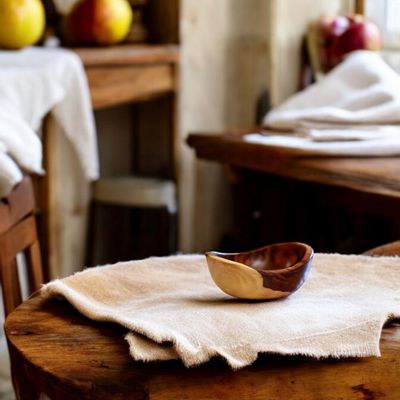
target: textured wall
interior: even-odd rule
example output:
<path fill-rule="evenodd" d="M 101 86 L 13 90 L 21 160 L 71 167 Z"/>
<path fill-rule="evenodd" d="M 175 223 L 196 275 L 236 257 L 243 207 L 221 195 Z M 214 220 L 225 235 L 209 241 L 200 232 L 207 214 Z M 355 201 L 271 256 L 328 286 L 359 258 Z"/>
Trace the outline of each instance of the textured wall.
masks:
<path fill-rule="evenodd" d="M 181 55 L 180 131 L 182 142 L 181 154 L 180 195 L 180 230 L 181 246 L 184 251 L 201 251 L 215 247 L 222 233 L 229 224 L 229 194 L 226 181 L 219 166 L 211 163 L 195 162 L 192 151 L 184 144 L 184 140 L 189 132 L 200 131 L 219 131 L 232 127 L 248 127 L 255 124 L 255 106 L 258 95 L 268 85 L 268 19 L 270 2 L 265 0 L 181 0 Z"/>

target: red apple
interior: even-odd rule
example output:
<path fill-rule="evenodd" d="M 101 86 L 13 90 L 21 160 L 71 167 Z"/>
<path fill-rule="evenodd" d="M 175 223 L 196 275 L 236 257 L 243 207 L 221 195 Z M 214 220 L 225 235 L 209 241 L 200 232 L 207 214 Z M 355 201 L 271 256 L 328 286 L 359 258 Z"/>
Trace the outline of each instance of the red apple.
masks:
<path fill-rule="evenodd" d="M 345 32 L 349 26 L 350 22 L 346 16 L 322 16 L 319 21 L 320 29 L 320 33 L 324 39 L 333 38 L 339 36 Z"/>
<path fill-rule="evenodd" d="M 322 68 L 325 72 L 330 69 L 332 65 L 336 65 L 339 61 L 333 51 L 333 46 L 339 36 L 343 34 L 348 28 L 350 24 L 349 19 L 345 16 L 324 16 L 319 19 L 317 31 L 319 45 L 320 51 L 320 55 Z"/>
<path fill-rule="evenodd" d="M 335 41 L 333 48 L 333 52 L 342 57 L 349 52 L 362 49 L 378 51 L 381 47 L 381 38 L 380 31 L 374 23 L 364 20 L 355 20 L 349 24 L 349 28 L 341 35 Z"/>
<path fill-rule="evenodd" d="M 117 43 L 123 40 L 128 33 L 132 22 L 132 10 L 127 0 L 82 0 L 77 3 L 66 17 L 64 21 L 63 32 L 64 36 L 70 44 L 101 45 L 109 45 Z"/>
<path fill-rule="evenodd" d="M 327 72 L 342 61 L 345 55 L 352 51 L 361 49 L 370 50 L 379 50 L 381 47 L 381 36 L 379 30 L 375 24 L 367 20 L 361 15 L 355 15 L 328 17 L 323 17 L 318 21 L 319 29 L 319 40 L 321 64 L 324 71 Z"/>

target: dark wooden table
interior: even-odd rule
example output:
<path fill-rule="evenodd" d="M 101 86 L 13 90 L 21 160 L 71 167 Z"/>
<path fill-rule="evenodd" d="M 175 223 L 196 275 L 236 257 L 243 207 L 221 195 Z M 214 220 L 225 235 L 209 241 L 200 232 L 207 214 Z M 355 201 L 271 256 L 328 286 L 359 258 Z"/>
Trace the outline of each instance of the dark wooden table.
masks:
<path fill-rule="evenodd" d="M 293 229 L 295 222 L 288 212 L 297 203 L 297 216 L 308 208 L 312 211 L 298 223 L 304 226 L 309 224 L 315 232 L 321 227 L 312 226 L 314 222 L 323 220 L 327 231 L 333 232 L 336 228 L 331 226 L 329 219 L 338 219 L 335 215 L 328 216 L 327 209 L 321 210 L 322 204 L 335 208 L 341 207 L 350 211 L 350 218 L 355 217 L 349 223 L 354 225 L 358 242 L 355 247 L 348 249 L 357 252 L 361 252 L 369 248 L 388 241 L 395 240 L 400 231 L 400 157 L 329 157 L 310 155 L 295 149 L 288 149 L 247 142 L 243 140 L 243 135 L 250 132 L 249 130 L 237 130 L 224 133 L 194 133 L 189 135 L 187 142 L 195 151 L 197 158 L 204 160 L 214 161 L 229 167 L 230 174 L 236 187 L 234 194 L 238 199 L 239 207 L 235 212 L 242 232 L 253 229 L 245 216 L 250 219 L 252 215 L 268 215 L 267 225 L 264 230 L 271 229 L 275 217 L 280 218 L 273 228 L 278 231 L 282 229 L 284 218 L 289 218 L 288 224 Z M 374 228 L 381 231 L 381 237 L 366 238 L 368 232 L 362 222 L 361 213 L 369 213 L 373 215 L 390 219 L 393 223 L 391 235 L 385 235 L 385 228 Z M 298 236 L 288 238 L 282 234 L 279 238 L 268 237 L 264 240 L 313 240 L 310 235 L 303 237 L 301 231 Z M 319 252 L 336 249 L 318 248 L 318 243 L 312 243 Z M 274 197 L 273 190 L 285 193 L 280 197 Z M 275 215 L 268 214 L 271 208 L 275 208 Z M 262 203 L 266 204 L 265 210 L 260 210 Z M 263 195 L 262 190 L 268 192 Z"/>
<path fill-rule="evenodd" d="M 129 354 L 128 343 L 123 339 L 125 330 L 115 324 L 95 322 L 84 317 L 66 302 L 54 299 L 45 301 L 38 297 L 33 297 L 25 302 L 10 314 L 6 322 L 5 329 L 9 341 L 13 366 L 18 371 L 21 399 L 36 399 L 39 393 L 44 393 L 52 399 L 62 400 L 107 399 L 211 400 L 266 399 L 272 400 L 291 399 L 301 400 L 378 399 L 398 400 L 400 396 L 400 324 L 393 322 L 383 329 L 381 340 L 382 357 L 338 359 L 315 359 L 297 356 L 262 355 L 253 365 L 238 371 L 232 371 L 222 360 L 216 359 L 198 367 L 187 369 L 179 361 L 145 363 L 133 361 Z M 376 250 L 371 254 L 400 254 L 400 244 Z"/>
<path fill-rule="evenodd" d="M 400 157 L 325 157 L 308 155 L 295 149 L 288 149 L 247 142 L 243 140 L 243 135 L 250 131 L 238 130 L 223 134 L 201 133 L 195 133 L 188 136 L 188 143 L 195 151 L 198 158 L 215 161 L 230 165 L 299 180 L 340 187 L 392 198 L 400 199 Z"/>

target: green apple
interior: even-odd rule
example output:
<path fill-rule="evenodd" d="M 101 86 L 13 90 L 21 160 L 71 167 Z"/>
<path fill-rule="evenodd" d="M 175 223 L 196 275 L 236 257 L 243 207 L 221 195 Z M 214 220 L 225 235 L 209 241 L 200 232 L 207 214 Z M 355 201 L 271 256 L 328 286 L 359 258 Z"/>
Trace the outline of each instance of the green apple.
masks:
<path fill-rule="evenodd" d="M 0 47 L 8 49 L 19 49 L 36 43 L 42 36 L 45 26 L 45 13 L 43 5 L 40 0 L 0 0 Z"/>
<path fill-rule="evenodd" d="M 129 32 L 132 21 L 132 10 L 127 0 L 82 0 L 77 3 L 66 17 L 63 28 L 64 34 L 67 40 L 73 44 L 85 44 L 90 45 L 94 44 L 105 45 L 111 45 L 119 42 L 123 40 Z"/>

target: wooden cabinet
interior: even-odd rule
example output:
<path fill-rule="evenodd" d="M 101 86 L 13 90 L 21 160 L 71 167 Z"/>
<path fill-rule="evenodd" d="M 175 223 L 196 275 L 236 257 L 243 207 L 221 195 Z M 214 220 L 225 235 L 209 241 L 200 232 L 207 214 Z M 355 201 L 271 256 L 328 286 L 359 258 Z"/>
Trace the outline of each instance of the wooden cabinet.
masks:
<path fill-rule="evenodd" d="M 176 186 L 176 177 L 175 168 L 177 153 L 175 122 L 179 51 L 178 42 L 178 0 L 168 0 L 168 6 L 164 1 L 149 0 L 144 13 L 144 21 L 148 29 L 148 43 L 138 44 L 121 44 L 116 46 L 92 48 L 73 48 L 82 60 L 87 75 L 94 111 L 103 110 L 122 106 L 131 107 L 132 114 L 140 127 L 129 133 L 135 137 L 141 135 L 141 131 L 152 130 L 152 119 L 158 120 L 158 125 L 162 125 L 163 140 L 149 145 L 157 147 L 167 147 L 160 152 L 168 155 L 153 158 L 155 162 L 163 160 L 162 165 L 152 168 L 141 168 L 140 152 L 135 151 L 134 163 L 130 172 L 133 178 L 128 189 L 132 195 L 132 185 L 139 181 L 137 174 L 143 178 L 144 184 L 139 184 L 140 196 L 157 196 L 166 187 Z M 96 196 L 96 182 L 93 190 L 75 173 L 74 160 L 71 152 L 64 150 L 67 145 L 61 135 L 45 135 L 45 157 L 48 172 L 41 199 L 43 209 L 45 261 L 51 277 L 69 274 L 76 268 L 85 264 L 85 257 L 87 253 L 86 230 L 92 230 L 97 215 L 88 213 L 91 194 Z M 111 236 L 111 248 L 118 248 L 112 242 L 118 243 L 133 232 L 121 232 L 111 220 L 111 228 L 103 227 Z M 153 102 L 155 111 L 161 102 L 163 110 L 161 117 L 149 111 Z M 170 251 L 176 247 L 176 241 L 166 237 Z M 176 237 L 175 226 L 170 231 L 163 231 L 162 236 L 172 235 Z M 124 208 L 118 202 L 112 206 L 114 213 L 118 207 Z M 146 232 L 134 231 L 142 240 Z M 49 120 L 46 131 L 51 131 L 53 123 Z M 73 172 L 69 171 L 67 181 L 65 174 L 70 164 Z M 119 133 L 116 129 L 112 134 L 117 141 Z M 156 227 L 159 223 L 158 219 L 153 217 L 152 222 Z M 110 190 L 114 190 L 116 182 L 111 182 Z M 128 239 L 133 243 L 138 238 L 132 237 Z M 100 159 L 100 167 L 104 160 Z M 112 261 L 104 258 L 104 262 Z M 140 207 L 145 210 L 142 202 Z M 124 258 L 114 254 L 119 259 Z M 89 248 L 93 245 L 89 242 Z"/>
<path fill-rule="evenodd" d="M 125 259 L 140 258 L 156 255 L 167 255 L 177 250 L 176 239 L 176 176 L 175 169 L 176 155 L 175 108 L 177 84 L 177 65 L 179 52 L 177 45 L 149 45 L 123 45 L 105 49 L 76 49 L 77 53 L 82 59 L 87 75 L 94 109 L 97 110 L 129 104 L 132 116 L 136 123 L 131 134 L 135 135 L 131 168 L 127 176 L 102 177 L 94 184 L 93 197 L 93 208 L 90 221 L 89 254 L 88 264 L 101 264 Z M 153 159 L 150 163 L 142 160 L 143 146 L 152 147 Z M 157 139 L 154 130 L 161 131 L 168 138 Z M 159 119 L 157 126 L 153 126 L 152 119 Z M 113 137 L 118 141 L 118 132 L 112 132 Z M 165 109 L 162 114 L 160 108 Z M 100 164 L 105 161 L 100 159 Z"/>

